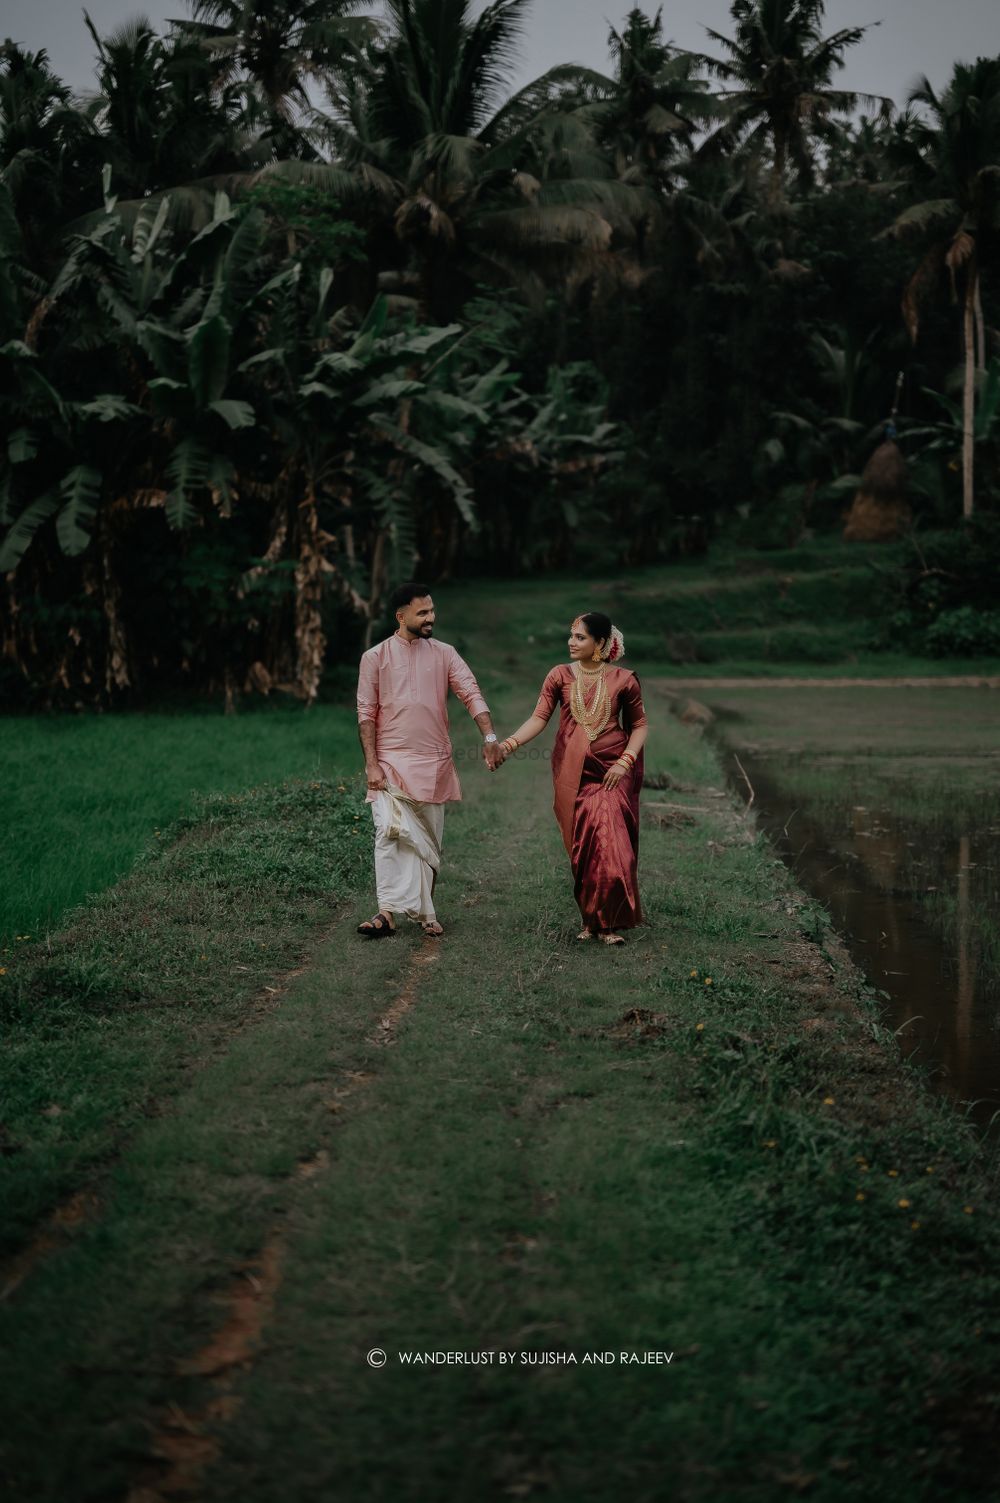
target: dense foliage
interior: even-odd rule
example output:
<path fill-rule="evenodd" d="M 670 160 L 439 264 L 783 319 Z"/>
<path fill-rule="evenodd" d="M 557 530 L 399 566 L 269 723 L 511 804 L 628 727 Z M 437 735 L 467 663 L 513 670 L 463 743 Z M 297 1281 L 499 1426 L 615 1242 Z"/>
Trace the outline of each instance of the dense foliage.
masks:
<path fill-rule="evenodd" d="M 400 575 L 624 565 L 700 548 L 728 514 L 759 547 L 792 543 L 805 526 L 837 525 L 893 412 L 915 524 L 953 531 L 959 549 L 986 547 L 971 521 L 1000 502 L 1000 58 L 957 63 L 943 89 L 923 80 L 903 107 L 838 89 L 835 74 L 867 28 L 825 32 L 823 0 L 733 0 L 731 34 L 709 33 L 710 54 L 682 53 L 665 38 L 662 17 L 633 9 L 610 35 L 607 73 L 563 65 L 511 94 L 508 79 L 532 0 L 494 0 L 476 18 L 470 0 L 390 0 L 381 22 L 358 0 L 192 0 L 190 17 L 159 36 L 143 18 L 99 36 L 94 95 L 77 100 L 38 54 L 8 40 L 0 51 L 0 496 L 4 690 L 23 702 L 108 702 L 185 683 L 227 696 L 276 687 L 315 699 L 332 634 L 354 649 L 381 627 L 387 589 Z M 899 610 L 930 651 L 996 630 L 958 617 L 929 629 L 911 600 Z M 946 609 L 985 608 L 959 592 Z"/>

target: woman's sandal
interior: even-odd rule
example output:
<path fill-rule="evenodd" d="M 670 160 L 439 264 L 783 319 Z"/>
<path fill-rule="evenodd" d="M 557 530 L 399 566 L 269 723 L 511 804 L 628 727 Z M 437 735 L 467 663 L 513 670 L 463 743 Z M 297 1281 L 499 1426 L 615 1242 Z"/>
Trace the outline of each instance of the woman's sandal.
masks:
<path fill-rule="evenodd" d="M 585 941 L 593 938 L 593 932 L 588 928 L 586 928 L 576 936 L 576 941 Z"/>
<path fill-rule="evenodd" d="M 617 945 L 626 943 L 624 937 L 616 933 L 610 932 L 601 932 L 598 937 L 601 941 L 607 945 Z"/>
<path fill-rule="evenodd" d="M 380 912 L 370 920 L 364 922 L 358 926 L 357 932 L 367 938 L 373 939 L 395 935 L 395 929 L 389 922 L 385 914 Z"/>
<path fill-rule="evenodd" d="M 444 933 L 443 927 L 435 920 L 421 922 L 421 927 L 425 935 L 435 938 L 441 937 Z"/>

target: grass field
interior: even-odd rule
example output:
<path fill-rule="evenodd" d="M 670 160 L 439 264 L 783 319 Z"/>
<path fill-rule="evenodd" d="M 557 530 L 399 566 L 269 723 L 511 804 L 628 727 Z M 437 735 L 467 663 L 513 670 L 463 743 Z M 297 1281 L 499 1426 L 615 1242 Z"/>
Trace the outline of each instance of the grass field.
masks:
<path fill-rule="evenodd" d="M 240 791 L 258 783 L 293 777 L 323 777 L 357 768 L 359 753 L 355 723 L 347 712 L 320 704 L 304 713 L 301 705 L 257 703 L 241 715 L 228 717 L 215 710 L 80 716 L 8 717 L 0 721 L 0 760 L 6 793 L 8 839 L 0 897 L 0 945 L 9 947 L 18 935 L 44 933 L 88 893 L 101 891 L 128 871 L 139 852 L 156 844 L 169 824 L 190 808 L 194 795 Z"/>
<path fill-rule="evenodd" d="M 671 786 L 647 789 L 640 870 L 649 923 L 619 953 L 573 943 L 575 913 L 544 759 L 517 759 L 495 776 L 462 762 L 466 801 L 449 812 L 438 904 L 449 933 L 437 944 L 409 932 L 372 946 L 353 932 L 372 900 L 359 785 L 316 780 L 213 798 L 162 833 L 164 843 L 46 944 L 26 943 L 8 970 L 3 1080 L 7 1299 L 0 1302 L 6 1432 L 0 1462 L 12 1503 L 194 1495 L 224 1502 L 545 1498 L 568 1502 L 663 1498 L 758 1503 L 808 1488 L 811 1497 L 984 1501 L 991 1496 L 997 1405 L 996 1161 L 904 1063 L 871 995 L 824 922 L 722 790 L 712 749 L 653 701 L 649 770 Z M 398 1355 L 413 1351 L 514 1354 L 510 1366 L 410 1368 Z M 521 692 L 492 691 L 504 729 L 522 714 Z M 668 1366 L 623 1365 L 616 1354 L 673 1353 Z M 582 1365 L 586 1352 L 616 1353 L 615 1366 Z"/>

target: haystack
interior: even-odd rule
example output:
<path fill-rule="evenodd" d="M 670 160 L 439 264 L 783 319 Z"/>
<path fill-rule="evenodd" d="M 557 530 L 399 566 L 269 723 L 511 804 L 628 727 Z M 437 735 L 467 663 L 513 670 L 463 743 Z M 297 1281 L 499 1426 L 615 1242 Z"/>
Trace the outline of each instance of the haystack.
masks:
<path fill-rule="evenodd" d="M 897 444 L 887 437 L 874 451 L 863 470 L 859 488 L 846 515 L 843 536 L 846 540 L 887 541 L 897 538 L 913 519 L 906 496 L 907 474 L 906 462 Z"/>

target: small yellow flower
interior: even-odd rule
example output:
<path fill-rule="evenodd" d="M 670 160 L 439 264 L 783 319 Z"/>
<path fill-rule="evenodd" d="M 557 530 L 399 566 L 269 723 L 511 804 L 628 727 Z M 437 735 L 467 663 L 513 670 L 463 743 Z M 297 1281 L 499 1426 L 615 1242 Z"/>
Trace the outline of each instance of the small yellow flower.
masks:
<path fill-rule="evenodd" d="M 867 1163 L 863 1163 L 858 1166 L 860 1172 L 870 1172 L 870 1167 Z"/>
<path fill-rule="evenodd" d="M 917 1220 L 911 1220 L 910 1225 L 911 1229 L 919 1229 L 921 1223 Z"/>
<path fill-rule="evenodd" d="M 889 1177 L 898 1177 L 898 1171 L 894 1169 L 890 1169 L 887 1173 Z"/>
<path fill-rule="evenodd" d="M 967 1205 L 962 1208 L 966 1214 L 972 1214 L 974 1209 L 972 1205 Z"/>
<path fill-rule="evenodd" d="M 707 986 L 711 986 L 713 983 L 711 977 L 706 977 L 704 983 Z"/>
<path fill-rule="evenodd" d="M 860 1202 L 865 1200 L 866 1196 L 865 1192 L 860 1192 L 860 1191 L 856 1193 L 856 1201 Z"/>
<path fill-rule="evenodd" d="M 777 1140 L 770 1139 L 772 1140 L 764 1140 L 762 1145 L 768 1148 L 773 1148 L 777 1145 Z"/>
<path fill-rule="evenodd" d="M 696 1031 L 700 1031 L 704 1029 L 705 1024 L 700 1022 L 696 1026 Z"/>
<path fill-rule="evenodd" d="M 835 1098 L 831 1096 L 824 1097 L 824 1104 L 829 1105 L 835 1104 Z"/>
<path fill-rule="evenodd" d="M 929 1174 L 935 1173 L 934 1166 L 927 1166 L 925 1172 Z"/>
<path fill-rule="evenodd" d="M 343 785 L 338 785 L 337 790 L 339 792 L 346 792 L 346 787 Z"/>
<path fill-rule="evenodd" d="M 897 1203 L 900 1208 L 909 1208 L 911 1203 L 909 1199 L 905 1198 L 900 1198 Z"/>
<path fill-rule="evenodd" d="M 690 978 L 697 978 L 698 974 L 698 970 L 693 968 L 690 972 Z"/>
<path fill-rule="evenodd" d="M 7 971 L 7 967 L 0 967 L 0 975 L 5 975 Z"/>

